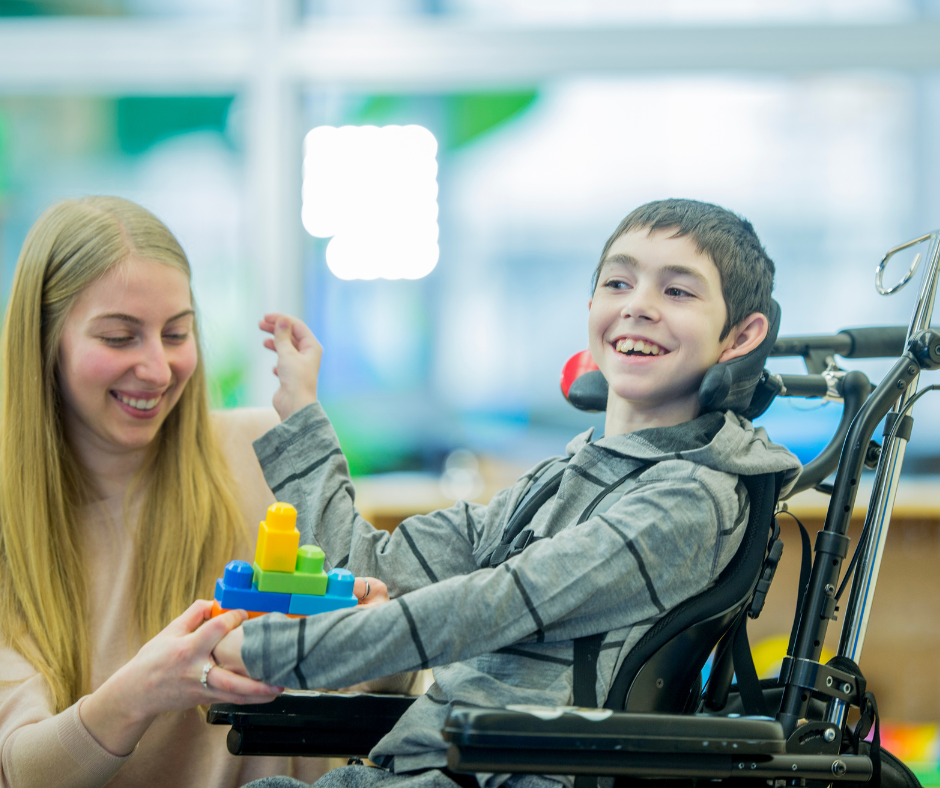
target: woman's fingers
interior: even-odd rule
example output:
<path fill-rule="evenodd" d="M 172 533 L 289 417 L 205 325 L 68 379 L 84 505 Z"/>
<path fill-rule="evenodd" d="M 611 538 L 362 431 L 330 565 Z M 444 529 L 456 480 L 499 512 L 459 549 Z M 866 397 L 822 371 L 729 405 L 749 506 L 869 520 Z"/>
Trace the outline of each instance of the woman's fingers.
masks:
<path fill-rule="evenodd" d="M 360 577 L 355 579 L 353 592 L 359 601 L 359 605 L 377 605 L 390 601 L 386 584 L 379 579 L 368 577 Z"/>
<path fill-rule="evenodd" d="M 212 602 L 208 600 L 196 600 L 186 611 L 167 625 L 164 630 L 165 634 L 179 637 L 197 631 L 211 615 Z"/>
<path fill-rule="evenodd" d="M 243 610 L 237 609 L 228 611 L 220 615 L 212 618 L 192 633 L 193 640 L 192 645 L 195 652 L 210 654 L 219 642 L 227 635 L 248 619 L 248 614 Z"/>

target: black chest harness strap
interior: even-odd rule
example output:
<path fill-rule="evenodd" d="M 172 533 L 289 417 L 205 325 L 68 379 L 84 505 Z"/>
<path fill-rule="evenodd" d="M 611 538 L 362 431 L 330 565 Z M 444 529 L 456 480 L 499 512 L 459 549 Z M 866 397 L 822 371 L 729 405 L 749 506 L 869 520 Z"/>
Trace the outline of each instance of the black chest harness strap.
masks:
<path fill-rule="evenodd" d="M 506 526 L 501 542 L 485 562 L 483 566 L 494 567 L 519 554 L 537 539 L 532 530 L 526 527 L 540 508 L 558 492 L 569 458 L 548 465 L 523 499 Z M 605 632 L 574 640 L 573 693 L 573 702 L 575 706 L 592 708 L 597 706 L 596 691 L 596 666 Z M 620 488 L 656 463 L 644 462 L 600 491 L 580 515 L 577 525 L 584 523 L 595 513 L 602 513 L 611 507 L 622 495 Z M 552 472 L 559 465 L 559 470 Z"/>

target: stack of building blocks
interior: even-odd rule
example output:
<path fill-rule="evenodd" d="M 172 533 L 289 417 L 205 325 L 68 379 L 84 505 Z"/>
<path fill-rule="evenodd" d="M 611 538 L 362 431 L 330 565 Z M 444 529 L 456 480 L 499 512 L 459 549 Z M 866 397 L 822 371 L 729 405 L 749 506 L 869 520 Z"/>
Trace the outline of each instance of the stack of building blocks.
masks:
<path fill-rule="evenodd" d="M 320 548 L 312 545 L 299 545 L 300 534 L 296 528 L 296 510 L 289 503 L 274 503 L 268 509 L 266 520 L 260 523 L 254 564 L 235 560 L 226 565 L 223 577 L 216 582 L 212 617 L 232 609 L 245 609 L 251 618 L 271 612 L 278 612 L 293 616 L 303 616 L 355 606 L 358 601 L 353 593 L 354 575 L 346 569 L 334 569 L 327 573 L 323 573 L 324 555 Z"/>

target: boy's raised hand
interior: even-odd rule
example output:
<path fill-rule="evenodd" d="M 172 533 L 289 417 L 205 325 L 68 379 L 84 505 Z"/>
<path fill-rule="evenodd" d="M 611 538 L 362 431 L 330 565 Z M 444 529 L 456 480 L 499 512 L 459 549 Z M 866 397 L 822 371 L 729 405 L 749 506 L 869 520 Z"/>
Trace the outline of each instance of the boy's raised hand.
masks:
<path fill-rule="evenodd" d="M 260 329 L 274 336 L 264 341 L 265 348 L 276 351 L 278 357 L 274 372 L 278 377 L 280 385 L 273 398 L 273 404 L 282 421 L 308 405 L 316 401 L 319 366 L 322 354 L 322 347 L 308 327 L 301 320 L 279 313 L 269 313 L 259 324 Z"/>

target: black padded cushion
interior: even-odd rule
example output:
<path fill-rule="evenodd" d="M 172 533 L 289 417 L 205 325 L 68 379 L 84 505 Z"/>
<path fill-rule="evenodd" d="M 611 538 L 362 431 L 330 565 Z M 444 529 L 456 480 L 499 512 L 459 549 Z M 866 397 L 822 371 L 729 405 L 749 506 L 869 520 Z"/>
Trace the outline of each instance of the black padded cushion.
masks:
<path fill-rule="evenodd" d="M 671 609 L 647 630 L 627 656 L 610 688 L 605 707 L 617 711 L 627 710 L 682 712 L 681 707 L 665 708 L 661 703 L 684 703 L 693 677 L 697 676 L 714 645 L 734 619 L 750 601 L 764 561 L 776 502 L 779 480 L 774 473 L 740 477 L 748 493 L 749 516 L 742 542 L 732 559 L 712 585 L 704 591 Z M 682 693 L 670 699 L 649 688 L 639 693 L 645 699 L 638 705 L 629 703 L 636 679 L 645 665 L 656 656 L 672 658 L 668 673 L 659 675 L 685 674 L 685 684 Z M 694 626 L 705 624 L 714 620 L 719 628 L 715 631 L 698 633 L 699 639 L 703 634 L 711 638 L 706 642 L 695 642 L 696 655 L 691 654 L 689 645 L 673 641 Z M 677 653 L 664 655 L 660 652 L 672 645 Z"/>
<path fill-rule="evenodd" d="M 713 366 L 707 371 L 699 389 L 699 400 L 703 411 L 730 410 L 748 416 L 752 399 L 762 377 L 764 366 L 777 338 L 780 321 L 780 308 L 776 301 L 771 300 L 770 314 L 767 315 L 769 325 L 766 336 L 757 348 L 745 355 Z M 751 414 L 751 418 L 758 414 Z"/>

